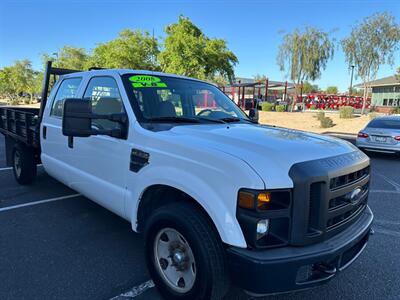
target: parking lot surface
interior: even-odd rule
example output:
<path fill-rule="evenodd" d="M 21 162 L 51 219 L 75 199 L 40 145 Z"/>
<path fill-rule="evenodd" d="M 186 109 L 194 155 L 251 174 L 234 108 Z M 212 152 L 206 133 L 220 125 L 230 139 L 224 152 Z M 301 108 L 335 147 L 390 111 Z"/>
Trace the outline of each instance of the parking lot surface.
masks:
<path fill-rule="evenodd" d="M 149 278 L 144 262 L 142 237 L 132 231 L 129 223 L 94 203 L 50 177 L 39 167 L 38 178 L 34 185 L 26 187 L 20 186 L 14 181 L 11 168 L 6 168 L 4 154 L 4 139 L 0 134 L 0 299 L 161 299 Z M 371 155 L 372 168 L 371 191 L 369 203 L 375 215 L 374 233 L 365 251 L 354 264 L 327 284 L 317 288 L 300 292 L 261 298 L 272 299 L 400 299 L 400 158 L 395 156 Z M 238 289 L 233 288 L 225 299 L 252 299 Z"/>

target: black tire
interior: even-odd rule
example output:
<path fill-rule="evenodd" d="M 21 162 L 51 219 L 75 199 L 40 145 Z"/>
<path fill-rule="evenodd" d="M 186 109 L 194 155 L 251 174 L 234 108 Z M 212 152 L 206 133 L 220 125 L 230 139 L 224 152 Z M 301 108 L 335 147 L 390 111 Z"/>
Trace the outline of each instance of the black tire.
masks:
<path fill-rule="evenodd" d="M 150 217 L 146 225 L 145 234 L 145 253 L 147 265 L 153 280 L 160 293 L 167 299 L 178 300 L 198 300 L 207 299 L 218 300 L 223 298 L 227 292 L 229 287 L 229 280 L 227 270 L 225 252 L 221 241 L 218 234 L 209 220 L 200 209 L 188 203 L 173 203 L 161 207 L 154 212 Z M 188 243 L 193 253 L 196 265 L 196 274 L 193 286 L 190 290 L 184 293 L 179 293 L 171 288 L 160 274 L 156 265 L 155 245 L 157 234 L 165 228 L 172 228 L 178 231 Z"/>
<path fill-rule="evenodd" d="M 17 182 L 22 185 L 28 185 L 34 182 L 37 172 L 37 167 L 35 161 L 34 152 L 26 147 L 16 144 L 13 150 L 12 157 L 13 170 L 14 176 Z"/>

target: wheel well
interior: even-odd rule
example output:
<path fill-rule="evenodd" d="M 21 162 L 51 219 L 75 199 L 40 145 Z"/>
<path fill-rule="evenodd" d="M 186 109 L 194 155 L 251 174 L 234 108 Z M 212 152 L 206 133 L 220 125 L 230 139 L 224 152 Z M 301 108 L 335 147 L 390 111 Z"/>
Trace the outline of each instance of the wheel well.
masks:
<path fill-rule="evenodd" d="M 12 158 L 13 152 L 15 147 L 20 147 L 24 149 L 27 148 L 34 153 L 34 157 L 36 165 L 41 163 L 40 154 L 40 149 L 25 145 L 24 143 L 20 142 L 9 136 L 5 136 L 6 160 L 6 166 L 11 167 L 13 166 L 12 162 L 13 160 L 13 156 Z"/>
<path fill-rule="evenodd" d="M 202 206 L 192 197 L 186 193 L 180 190 L 170 186 L 164 185 L 154 185 L 147 188 L 143 194 L 139 203 L 137 214 L 137 231 L 142 232 L 146 226 L 146 222 L 150 216 L 153 211 L 160 207 L 174 202 L 179 202 L 184 201 L 190 203 L 200 210 L 198 211 L 204 214 L 211 224 L 215 230 L 215 231 L 219 237 L 219 235 L 214 223 L 211 218 Z"/>

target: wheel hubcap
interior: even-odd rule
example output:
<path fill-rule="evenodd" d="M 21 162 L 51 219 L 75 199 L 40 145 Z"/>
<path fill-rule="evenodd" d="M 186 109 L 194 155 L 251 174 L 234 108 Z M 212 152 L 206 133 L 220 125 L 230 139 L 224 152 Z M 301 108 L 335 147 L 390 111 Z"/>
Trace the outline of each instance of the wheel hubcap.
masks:
<path fill-rule="evenodd" d="M 165 283 L 175 291 L 181 293 L 186 293 L 193 287 L 196 276 L 196 266 L 194 256 L 191 247 L 183 236 L 176 230 L 172 228 L 164 228 L 157 233 L 154 245 L 154 252 L 156 269 L 163 279 Z"/>
<path fill-rule="evenodd" d="M 14 167 L 17 177 L 20 177 L 21 173 L 21 160 L 20 153 L 17 151 L 15 151 L 14 154 Z"/>

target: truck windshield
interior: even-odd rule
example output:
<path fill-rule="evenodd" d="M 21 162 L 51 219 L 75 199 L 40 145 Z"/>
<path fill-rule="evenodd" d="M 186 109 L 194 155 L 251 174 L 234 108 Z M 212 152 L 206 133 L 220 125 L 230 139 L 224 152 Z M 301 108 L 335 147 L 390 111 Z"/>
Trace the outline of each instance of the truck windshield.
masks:
<path fill-rule="evenodd" d="M 139 121 L 146 121 L 190 123 L 197 123 L 212 122 L 216 123 L 237 122 L 251 122 L 244 112 L 240 109 L 223 93 L 218 88 L 213 85 L 193 80 L 162 76 L 130 74 L 126 74 L 122 76 L 126 90 Z"/>

